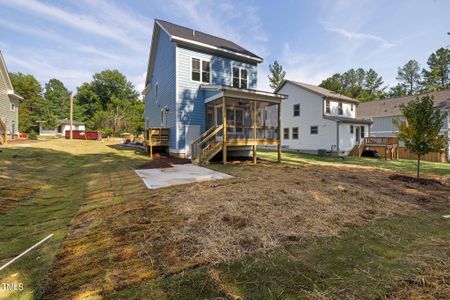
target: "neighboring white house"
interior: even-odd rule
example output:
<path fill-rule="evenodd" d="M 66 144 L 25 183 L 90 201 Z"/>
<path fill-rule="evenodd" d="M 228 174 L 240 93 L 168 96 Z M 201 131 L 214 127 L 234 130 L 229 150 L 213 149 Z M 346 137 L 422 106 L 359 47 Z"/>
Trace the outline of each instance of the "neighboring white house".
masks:
<path fill-rule="evenodd" d="M 369 136 L 369 130 L 370 120 L 356 118 L 356 111 L 359 101 L 314 85 L 307 84 L 289 80 L 285 80 L 282 84 L 275 92 L 289 96 L 288 98 L 282 101 L 281 107 L 282 143 L 283 148 L 288 149 L 297 150 L 303 152 L 316 153 L 321 149 L 342 155 L 347 155 L 355 146 L 363 141 L 363 138 Z"/>
<path fill-rule="evenodd" d="M 406 104 L 413 100 L 425 95 L 429 95 L 433 97 L 434 107 L 439 110 L 448 112 L 447 118 L 442 127 L 441 134 L 446 135 L 450 137 L 450 90 L 442 90 L 444 91 L 433 92 L 421 95 L 414 95 L 388 99 L 378 100 L 362 103 L 357 110 L 357 117 L 370 119 L 374 122 L 370 130 L 370 135 L 374 137 L 393 137 L 397 135 L 398 129 L 393 123 L 393 119 L 404 120 L 401 110 L 401 106 Z M 450 149 L 448 153 L 450 158 Z"/>
<path fill-rule="evenodd" d="M 44 136 L 65 136 L 65 132 L 70 130 L 70 123 L 68 119 L 62 119 L 64 120 L 60 120 L 58 125 L 56 128 L 48 129 L 45 128 L 45 121 L 38 121 L 39 125 L 39 135 Z M 72 129 L 75 130 L 81 131 L 85 131 L 85 124 L 81 122 L 76 121 L 72 121 Z"/>

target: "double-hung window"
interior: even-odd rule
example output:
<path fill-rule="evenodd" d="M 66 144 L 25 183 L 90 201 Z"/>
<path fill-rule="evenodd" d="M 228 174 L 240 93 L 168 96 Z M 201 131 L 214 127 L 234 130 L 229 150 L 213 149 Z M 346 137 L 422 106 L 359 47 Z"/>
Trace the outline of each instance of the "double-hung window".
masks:
<path fill-rule="evenodd" d="M 343 103 L 341 102 L 339 102 L 338 107 L 338 115 L 343 115 Z"/>
<path fill-rule="evenodd" d="M 233 67 L 232 74 L 232 86 L 235 88 L 247 89 L 248 87 L 248 73 L 247 69 L 238 67 Z"/>
<path fill-rule="evenodd" d="M 192 58 L 191 61 L 191 80 L 199 82 L 208 83 L 210 82 L 210 62 L 206 60 L 202 60 L 197 58 Z"/>
<path fill-rule="evenodd" d="M 311 126 L 310 129 L 310 133 L 311 135 L 316 134 L 318 134 L 318 126 Z"/>
<path fill-rule="evenodd" d="M 352 125 L 350 125 L 350 133 L 353 134 L 354 132 L 354 126 Z"/>
<path fill-rule="evenodd" d="M 365 128 L 366 127 L 362 126 L 361 127 L 360 133 L 361 135 L 362 140 L 365 136 L 365 131 L 364 133 Z"/>
<path fill-rule="evenodd" d="M 285 140 L 289 139 L 289 128 L 284 128 L 284 138 Z"/>
<path fill-rule="evenodd" d="M 11 102 L 11 111 L 14 112 L 16 111 L 16 104 Z"/>
<path fill-rule="evenodd" d="M 300 104 L 295 104 L 293 107 L 293 115 L 294 117 L 299 116 L 300 116 Z"/>
<path fill-rule="evenodd" d="M 292 127 L 292 139 L 299 139 L 299 129 L 298 127 L 294 127 L 293 129 Z"/>
<path fill-rule="evenodd" d="M 326 114 L 330 114 L 331 113 L 330 100 L 326 100 L 325 103 L 325 112 Z"/>

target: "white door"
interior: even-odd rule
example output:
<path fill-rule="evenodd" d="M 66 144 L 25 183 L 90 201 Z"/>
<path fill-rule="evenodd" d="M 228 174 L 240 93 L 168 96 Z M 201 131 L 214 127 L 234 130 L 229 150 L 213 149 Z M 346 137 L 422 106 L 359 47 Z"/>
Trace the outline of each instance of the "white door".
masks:
<path fill-rule="evenodd" d="M 192 142 L 200 136 L 200 125 L 187 125 L 185 128 L 185 148 L 186 158 L 191 158 L 191 146 Z"/>

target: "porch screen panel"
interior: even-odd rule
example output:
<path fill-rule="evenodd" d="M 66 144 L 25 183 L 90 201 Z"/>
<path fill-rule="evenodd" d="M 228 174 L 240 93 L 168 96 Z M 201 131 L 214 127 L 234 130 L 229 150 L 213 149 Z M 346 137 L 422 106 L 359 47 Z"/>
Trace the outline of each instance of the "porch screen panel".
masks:
<path fill-rule="evenodd" d="M 258 102 L 257 105 L 257 140 L 275 140 L 279 139 L 278 134 L 278 105 L 267 102 Z"/>
<path fill-rule="evenodd" d="M 244 140 L 253 139 L 253 130 L 252 109 L 252 105 L 251 101 L 245 99 L 227 98 L 227 136 L 228 140 Z"/>

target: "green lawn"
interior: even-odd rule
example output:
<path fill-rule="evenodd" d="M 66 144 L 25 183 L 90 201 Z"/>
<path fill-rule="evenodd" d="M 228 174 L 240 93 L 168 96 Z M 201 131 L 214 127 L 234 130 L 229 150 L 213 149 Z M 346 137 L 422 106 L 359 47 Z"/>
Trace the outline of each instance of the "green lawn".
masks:
<path fill-rule="evenodd" d="M 389 160 L 358 157 L 349 157 L 341 158 L 326 156 L 322 157 L 317 155 L 307 154 L 292 152 L 282 152 L 282 162 L 290 164 L 314 164 L 353 165 L 386 169 L 404 172 L 416 172 L 417 166 L 417 161 L 413 160 Z M 435 162 L 421 161 L 421 172 L 439 175 L 450 175 L 450 163 L 439 163 Z M 277 152 L 272 150 L 264 149 L 260 149 L 258 152 L 258 157 L 269 160 L 277 160 Z"/>

